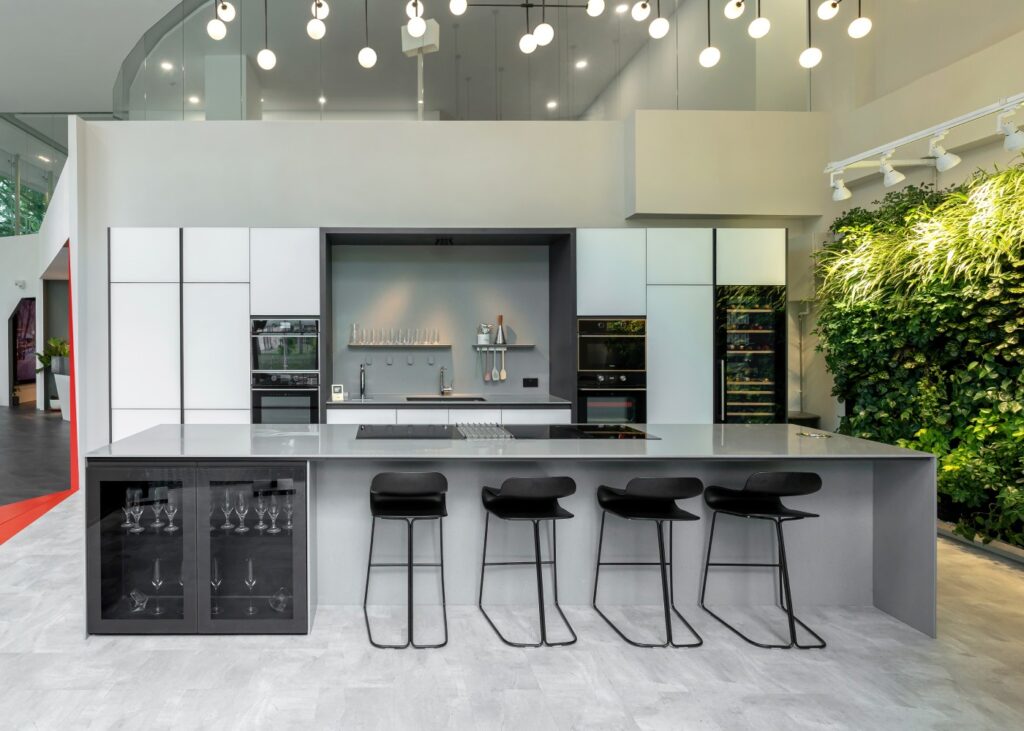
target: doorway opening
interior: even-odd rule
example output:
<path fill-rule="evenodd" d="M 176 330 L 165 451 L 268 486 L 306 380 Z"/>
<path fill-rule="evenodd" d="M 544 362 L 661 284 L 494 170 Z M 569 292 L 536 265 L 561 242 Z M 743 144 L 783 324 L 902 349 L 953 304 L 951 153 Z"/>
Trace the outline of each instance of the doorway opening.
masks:
<path fill-rule="evenodd" d="M 9 364 L 10 404 L 12 408 L 27 406 L 35 407 L 36 397 L 36 298 L 22 298 L 8 320 L 9 344 Z"/>

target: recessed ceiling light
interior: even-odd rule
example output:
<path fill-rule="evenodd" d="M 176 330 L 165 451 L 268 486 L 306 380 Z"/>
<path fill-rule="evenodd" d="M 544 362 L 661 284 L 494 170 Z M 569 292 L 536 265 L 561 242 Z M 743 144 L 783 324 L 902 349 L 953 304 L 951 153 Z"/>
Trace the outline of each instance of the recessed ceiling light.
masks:
<path fill-rule="evenodd" d="M 325 104 L 327 100 L 326 99 L 323 95 L 321 95 L 318 100 L 321 105 L 323 105 Z"/>
<path fill-rule="evenodd" d="M 51 163 L 52 161 L 51 159 L 43 155 L 37 155 L 38 159 L 45 163 Z"/>
<path fill-rule="evenodd" d="M 587 68 L 588 64 L 587 59 L 580 59 L 575 62 L 575 69 L 581 70 Z"/>
<path fill-rule="evenodd" d="M 555 100 L 549 100 L 546 105 L 547 109 L 549 110 L 553 110 L 557 108 L 559 103 Z"/>
<path fill-rule="evenodd" d="M 265 99 L 261 97 L 260 100 L 261 103 L 264 103 Z"/>
<path fill-rule="evenodd" d="M 626 13 L 631 7 L 626 3 L 621 3 L 615 7 L 615 12 L 620 15 Z"/>
<path fill-rule="evenodd" d="M 160 62 L 160 67 L 163 71 L 168 72 L 174 70 L 174 64 L 169 61 L 165 61 Z"/>
<path fill-rule="evenodd" d="M 188 97 L 188 99 L 189 103 L 194 104 L 192 105 L 199 104 L 200 100 L 199 96 L 193 95 Z"/>

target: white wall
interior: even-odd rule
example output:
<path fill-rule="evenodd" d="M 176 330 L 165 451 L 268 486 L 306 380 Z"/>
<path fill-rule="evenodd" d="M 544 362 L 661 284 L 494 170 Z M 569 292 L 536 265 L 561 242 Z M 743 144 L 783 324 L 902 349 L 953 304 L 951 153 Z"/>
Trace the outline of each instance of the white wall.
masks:
<path fill-rule="evenodd" d="M 41 287 L 38 270 L 39 235 L 35 234 L 27 235 L 0 238 L 0 406 L 9 406 L 10 384 L 9 372 L 10 338 L 7 331 L 9 318 L 20 299 L 35 297 L 37 309 L 37 333 L 41 330 L 42 306 Z M 25 285 L 24 289 L 17 286 L 15 281 L 23 281 Z M 42 397 L 42 389 L 36 391 Z"/>

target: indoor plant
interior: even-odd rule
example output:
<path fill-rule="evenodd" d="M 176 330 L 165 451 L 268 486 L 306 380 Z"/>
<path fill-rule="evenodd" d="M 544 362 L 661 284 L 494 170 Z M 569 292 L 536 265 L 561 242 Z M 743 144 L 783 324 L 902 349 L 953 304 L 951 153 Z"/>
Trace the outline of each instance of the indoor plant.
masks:
<path fill-rule="evenodd" d="M 56 409 L 60 408 L 55 381 L 52 375 L 57 374 L 68 375 L 68 367 L 69 345 L 67 341 L 61 338 L 50 338 L 45 341 L 43 353 L 36 352 L 36 356 L 40 365 L 36 372 L 45 372 L 47 390 L 50 395 L 50 409 Z"/>

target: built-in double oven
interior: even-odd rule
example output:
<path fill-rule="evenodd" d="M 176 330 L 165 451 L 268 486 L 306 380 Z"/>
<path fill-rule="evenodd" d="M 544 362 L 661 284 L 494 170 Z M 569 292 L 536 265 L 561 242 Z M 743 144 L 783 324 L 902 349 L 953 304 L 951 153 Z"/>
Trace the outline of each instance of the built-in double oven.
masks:
<path fill-rule="evenodd" d="M 610 423 L 615 424 L 644 423 L 646 419 L 646 322 L 644 318 L 578 318 L 577 422 L 591 424 Z"/>
<path fill-rule="evenodd" d="M 252 424 L 302 424 L 317 423 L 319 418 L 319 319 L 252 319 L 251 324 L 251 364 Z"/>

